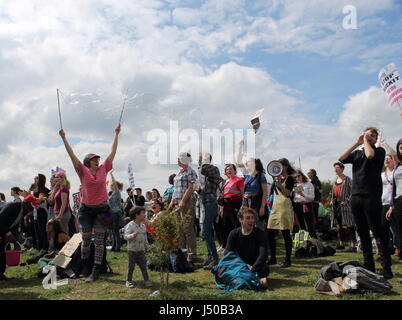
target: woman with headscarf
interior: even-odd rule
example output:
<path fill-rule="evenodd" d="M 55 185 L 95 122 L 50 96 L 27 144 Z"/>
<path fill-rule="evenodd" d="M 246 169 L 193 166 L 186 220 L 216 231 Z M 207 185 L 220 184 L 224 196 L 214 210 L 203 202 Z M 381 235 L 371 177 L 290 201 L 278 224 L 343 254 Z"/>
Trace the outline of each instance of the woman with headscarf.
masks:
<path fill-rule="evenodd" d="M 81 183 L 82 198 L 78 213 L 78 218 L 80 226 L 80 231 L 82 235 L 81 254 L 83 268 L 82 272 L 85 276 L 90 275 L 85 282 L 92 282 L 97 280 L 100 275 L 100 270 L 105 248 L 104 244 L 107 227 L 112 222 L 112 216 L 108 202 L 108 197 L 106 183 L 107 174 L 112 168 L 112 164 L 116 154 L 118 143 L 118 137 L 121 129 L 119 124 L 115 130 L 115 134 L 111 152 L 102 164 L 100 164 L 100 156 L 92 153 L 86 155 L 84 159 L 83 163 L 77 158 L 67 140 L 63 128 L 59 132 L 64 144 L 67 152 L 80 179 Z M 95 245 L 94 264 L 91 275 L 88 266 L 88 261 L 90 253 L 90 245 L 93 233 L 95 237 Z"/>

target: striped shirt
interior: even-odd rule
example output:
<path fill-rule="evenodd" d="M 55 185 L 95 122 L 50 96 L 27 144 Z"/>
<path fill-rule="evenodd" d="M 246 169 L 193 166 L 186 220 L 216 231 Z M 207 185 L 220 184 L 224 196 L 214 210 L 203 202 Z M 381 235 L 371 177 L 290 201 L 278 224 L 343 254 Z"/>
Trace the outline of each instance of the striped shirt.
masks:
<path fill-rule="evenodd" d="M 80 179 L 82 187 L 82 196 L 81 203 L 88 205 L 99 205 L 103 203 L 108 201 L 108 198 L 106 182 L 107 173 L 112 169 L 112 165 L 109 161 L 107 157 L 106 160 L 99 166 L 97 171 L 95 175 L 90 172 L 89 168 L 85 167 L 80 161 L 77 168 L 75 168 L 78 175 Z"/>

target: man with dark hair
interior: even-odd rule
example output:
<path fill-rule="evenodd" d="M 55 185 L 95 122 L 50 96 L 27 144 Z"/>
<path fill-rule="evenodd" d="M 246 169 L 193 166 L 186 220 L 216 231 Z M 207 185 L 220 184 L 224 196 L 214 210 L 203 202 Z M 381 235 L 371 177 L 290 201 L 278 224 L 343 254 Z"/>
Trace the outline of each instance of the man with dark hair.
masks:
<path fill-rule="evenodd" d="M 165 191 L 162 197 L 162 201 L 166 204 L 168 205 L 172 199 L 173 194 L 174 190 L 174 179 L 176 175 L 177 174 L 171 174 L 168 180 L 170 185 Z"/>
<path fill-rule="evenodd" d="M 142 189 L 140 188 L 135 188 L 136 194 L 135 196 L 134 194 L 135 202 L 136 206 L 140 206 L 143 207 L 146 201 L 144 196 L 142 196 Z"/>
<path fill-rule="evenodd" d="M 385 151 L 382 147 L 377 148 L 375 144 L 378 138 L 378 129 L 369 126 L 358 139 L 357 142 L 343 152 L 338 160 L 344 164 L 351 163 L 353 175 L 351 205 L 352 211 L 360 238 L 364 259 L 364 266 L 369 270 L 375 272 L 375 267 L 372 247 L 372 243 L 369 231 L 372 231 L 376 240 L 379 245 L 379 253 L 381 257 L 381 264 L 383 268 L 381 273 L 385 278 L 389 279 L 393 277 L 391 266 L 391 258 L 388 249 L 388 240 L 385 231 L 382 226 L 381 222 L 382 200 L 381 202 L 382 190 L 382 183 L 381 174 L 385 157 Z M 362 144 L 365 146 L 362 149 L 354 150 Z"/>
<path fill-rule="evenodd" d="M 225 250 L 225 254 L 228 252 L 235 252 L 248 266 L 250 270 L 257 273 L 259 278 L 264 280 L 259 282 L 264 286 L 266 283 L 266 278 L 269 274 L 269 267 L 266 262 L 268 255 L 266 233 L 255 227 L 255 220 L 257 215 L 254 209 L 250 208 L 244 208 L 239 210 L 238 215 L 237 215 L 241 225 L 242 226 L 231 231 L 228 238 Z"/>
<path fill-rule="evenodd" d="M 134 203 L 134 198 L 132 188 L 130 187 L 131 188 L 127 188 L 126 191 L 128 195 L 128 196 L 124 204 L 124 209 L 125 217 L 128 217 L 130 211 L 132 207 L 133 209 Z"/>
<path fill-rule="evenodd" d="M 200 199 L 204 208 L 205 213 L 205 217 L 203 225 L 203 237 L 205 241 L 208 253 L 208 257 L 204 263 L 204 268 L 209 270 L 220 261 L 215 244 L 213 225 L 218 212 L 217 197 L 217 192 L 220 175 L 219 169 L 211 163 L 212 156 L 208 153 L 199 154 L 199 165 L 200 173 L 199 173 L 201 185 L 199 193 Z"/>
<path fill-rule="evenodd" d="M 6 268 L 6 264 L 5 249 L 7 243 L 14 243 L 17 241 L 11 231 L 14 227 L 18 225 L 24 216 L 30 212 L 32 212 L 34 207 L 37 208 L 38 204 L 36 198 L 32 195 L 25 198 L 25 201 L 21 202 L 14 202 L 4 203 L 0 205 L 0 281 L 8 279 L 4 274 Z"/>

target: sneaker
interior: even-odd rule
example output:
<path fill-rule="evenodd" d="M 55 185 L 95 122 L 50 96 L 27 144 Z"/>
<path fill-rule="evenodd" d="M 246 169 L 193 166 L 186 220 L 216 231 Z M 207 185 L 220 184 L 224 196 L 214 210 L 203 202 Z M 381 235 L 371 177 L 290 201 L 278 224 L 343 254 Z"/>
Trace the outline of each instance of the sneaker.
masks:
<path fill-rule="evenodd" d="M 134 284 L 130 281 L 126 281 L 125 285 L 126 285 L 127 288 L 134 288 Z"/>
<path fill-rule="evenodd" d="M 357 252 L 357 248 L 355 247 L 350 247 L 348 251 L 348 252 L 352 253 L 356 253 Z"/>
<path fill-rule="evenodd" d="M 148 280 L 146 281 L 144 281 L 144 285 L 147 287 L 151 287 L 152 286 L 152 282 Z"/>

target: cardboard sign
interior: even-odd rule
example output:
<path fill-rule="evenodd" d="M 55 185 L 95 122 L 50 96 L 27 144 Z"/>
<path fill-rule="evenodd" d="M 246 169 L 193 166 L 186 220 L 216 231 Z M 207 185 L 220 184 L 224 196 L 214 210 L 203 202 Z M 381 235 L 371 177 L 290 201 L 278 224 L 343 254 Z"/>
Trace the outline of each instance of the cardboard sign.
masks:
<path fill-rule="evenodd" d="M 250 119 L 253 128 L 256 134 L 260 126 L 260 122 L 259 117 L 261 116 L 265 109 L 263 108 L 261 109 L 259 109 L 251 119 L 251 121 Z"/>
<path fill-rule="evenodd" d="M 398 105 L 400 106 L 400 102 L 402 99 L 402 81 L 398 71 L 395 64 L 391 63 L 383 68 L 379 73 L 379 76 L 378 76 L 381 86 L 388 97 L 388 101 L 391 106 Z"/>
<path fill-rule="evenodd" d="M 63 247 L 60 251 L 58 255 L 51 261 L 51 264 L 58 266 L 65 269 L 69 264 L 71 261 L 71 257 L 74 253 L 82 241 L 82 237 L 80 233 L 77 233 L 73 235 L 73 236 Z"/>
<path fill-rule="evenodd" d="M 128 173 L 130 186 L 133 190 L 135 188 L 135 184 L 132 165 L 130 162 L 128 165 Z"/>

